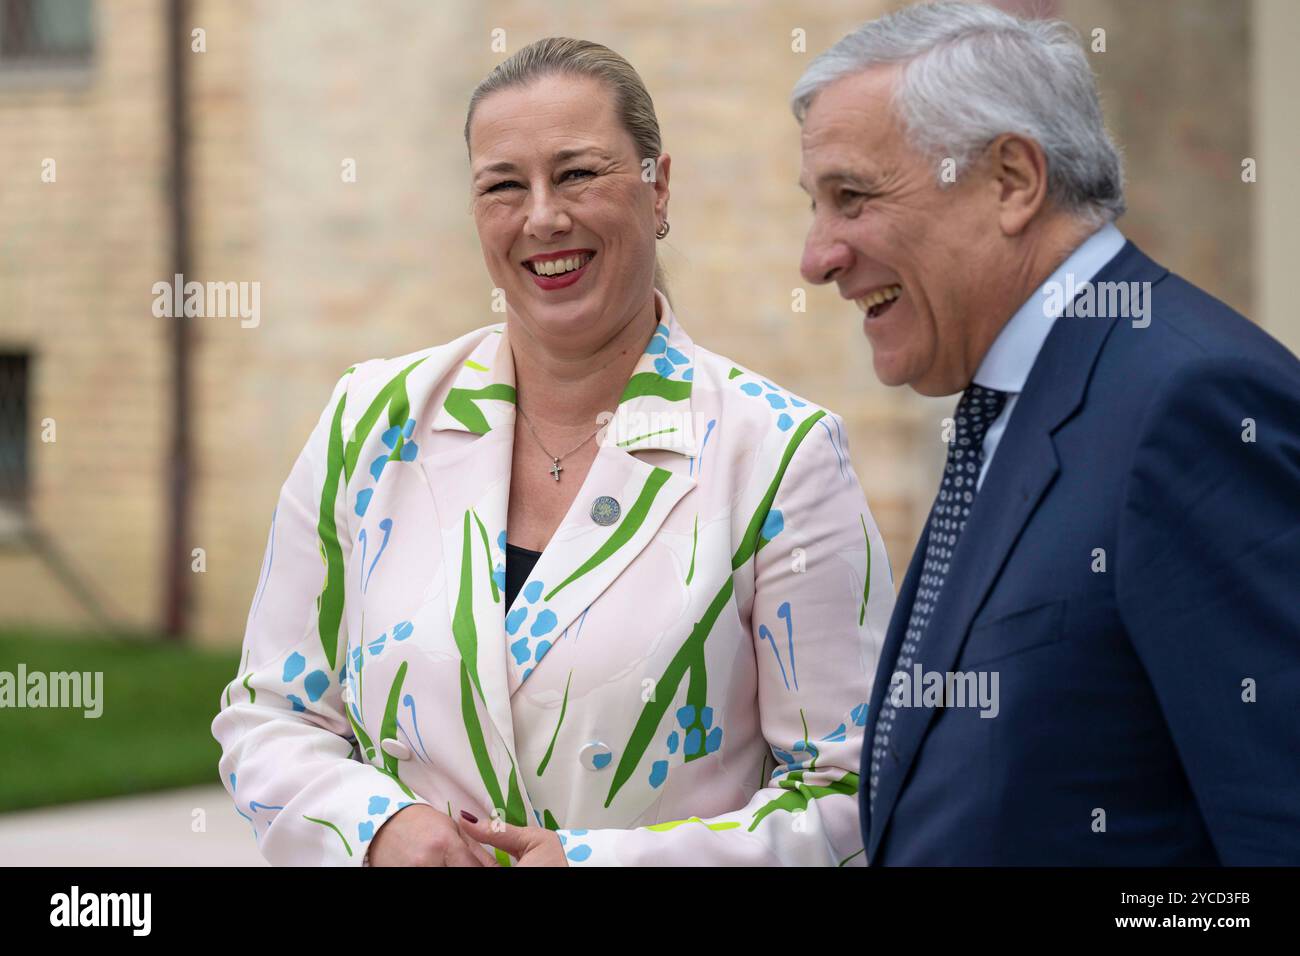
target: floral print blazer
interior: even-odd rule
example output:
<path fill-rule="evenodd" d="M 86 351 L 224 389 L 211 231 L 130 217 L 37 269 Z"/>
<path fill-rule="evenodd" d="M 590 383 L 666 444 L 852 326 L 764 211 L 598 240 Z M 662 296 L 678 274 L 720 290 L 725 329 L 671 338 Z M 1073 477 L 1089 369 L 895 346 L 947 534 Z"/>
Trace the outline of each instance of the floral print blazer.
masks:
<path fill-rule="evenodd" d="M 863 865 L 857 774 L 872 680 L 895 597 L 886 553 L 850 460 L 841 418 L 692 343 L 657 291 L 659 325 L 600 438 L 599 450 L 575 500 L 510 608 L 504 604 L 506 526 L 515 413 L 514 365 L 504 322 L 399 358 L 367 360 L 344 373 L 280 492 L 244 637 L 240 671 L 224 691 L 211 730 L 221 746 L 220 777 L 267 859 L 274 864 L 361 865 L 372 837 L 393 813 L 413 803 L 557 830 L 570 865 Z"/>

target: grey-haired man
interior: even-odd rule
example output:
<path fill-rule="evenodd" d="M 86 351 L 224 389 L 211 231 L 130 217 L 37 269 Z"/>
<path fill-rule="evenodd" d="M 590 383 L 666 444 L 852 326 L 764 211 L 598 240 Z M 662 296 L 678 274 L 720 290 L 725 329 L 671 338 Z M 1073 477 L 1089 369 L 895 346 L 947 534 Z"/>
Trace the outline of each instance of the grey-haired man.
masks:
<path fill-rule="evenodd" d="M 1113 225 L 1125 208 L 1119 155 L 1104 128 L 1093 77 L 1075 33 L 1061 22 L 1022 20 L 981 4 L 942 3 L 911 7 L 862 26 L 812 63 L 792 95 L 802 130 L 802 183 L 814 204 L 801 270 L 810 283 L 832 283 L 859 307 L 879 379 L 933 396 L 958 394 L 939 491 L 901 590 L 872 691 L 861 771 L 863 841 L 871 864 L 1300 864 L 1300 607 L 1294 588 L 1300 565 L 1300 362 L 1247 319 L 1149 259 Z M 985 707 L 977 688 L 996 688 L 996 707 Z"/>

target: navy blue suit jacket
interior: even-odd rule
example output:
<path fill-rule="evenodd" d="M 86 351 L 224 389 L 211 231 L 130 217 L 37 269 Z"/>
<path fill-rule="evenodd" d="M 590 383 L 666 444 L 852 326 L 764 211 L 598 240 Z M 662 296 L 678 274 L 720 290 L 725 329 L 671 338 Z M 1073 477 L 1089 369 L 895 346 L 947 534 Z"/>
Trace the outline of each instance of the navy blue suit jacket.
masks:
<path fill-rule="evenodd" d="M 974 707 L 900 707 L 883 761 L 874 813 L 867 802 L 871 744 L 863 753 L 862 825 L 869 863 L 890 865 L 1117 865 L 1300 864 L 1300 361 L 1250 321 L 1150 260 L 1130 242 L 1094 278 L 1094 282 L 1151 282 L 1150 326 L 1134 327 L 1131 318 L 1059 318 L 1029 376 L 978 493 L 916 658 L 926 671 L 998 672 L 999 711 L 989 719 Z M 865 739 L 870 743 L 913 602 L 927 539 L 923 534 L 904 581 L 876 676 Z"/>

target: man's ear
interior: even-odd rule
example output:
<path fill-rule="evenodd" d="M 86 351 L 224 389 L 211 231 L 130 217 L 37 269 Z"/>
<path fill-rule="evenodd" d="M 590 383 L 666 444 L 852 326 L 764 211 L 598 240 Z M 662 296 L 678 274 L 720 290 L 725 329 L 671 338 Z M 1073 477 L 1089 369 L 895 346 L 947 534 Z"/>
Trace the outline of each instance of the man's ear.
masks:
<path fill-rule="evenodd" d="M 998 184 L 999 226 L 1004 235 L 1009 237 L 1019 235 L 1040 211 L 1047 200 L 1048 181 L 1046 156 L 1041 146 L 1034 140 L 1014 134 L 1003 134 L 993 141 L 987 154 L 991 167 L 990 172 Z"/>

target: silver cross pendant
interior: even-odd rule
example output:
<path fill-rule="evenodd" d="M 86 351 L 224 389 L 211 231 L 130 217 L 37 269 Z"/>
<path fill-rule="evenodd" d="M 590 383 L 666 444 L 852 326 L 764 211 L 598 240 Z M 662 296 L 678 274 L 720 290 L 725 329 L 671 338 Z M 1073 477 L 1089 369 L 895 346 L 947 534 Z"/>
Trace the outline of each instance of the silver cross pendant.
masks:
<path fill-rule="evenodd" d="M 553 460 L 553 464 L 550 470 L 551 475 L 557 483 L 560 479 L 560 473 L 563 469 L 560 465 L 560 460 L 557 458 Z"/>

